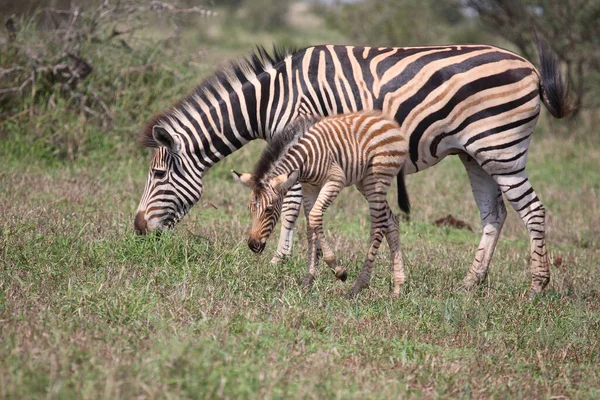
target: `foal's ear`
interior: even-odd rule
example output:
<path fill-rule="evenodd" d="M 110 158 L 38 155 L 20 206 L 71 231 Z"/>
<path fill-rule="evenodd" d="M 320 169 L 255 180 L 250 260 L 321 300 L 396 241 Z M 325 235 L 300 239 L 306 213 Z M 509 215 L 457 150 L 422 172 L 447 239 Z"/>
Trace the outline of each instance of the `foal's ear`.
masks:
<path fill-rule="evenodd" d="M 285 173 L 280 175 L 276 177 L 271 180 L 271 184 L 274 189 L 285 193 L 297 182 L 300 171 L 296 170 L 289 173 Z"/>
<path fill-rule="evenodd" d="M 232 175 L 234 180 L 235 181 L 243 185 L 248 187 L 252 187 L 254 180 L 252 175 L 247 173 L 241 173 L 241 174 L 233 170 L 231 170 Z"/>

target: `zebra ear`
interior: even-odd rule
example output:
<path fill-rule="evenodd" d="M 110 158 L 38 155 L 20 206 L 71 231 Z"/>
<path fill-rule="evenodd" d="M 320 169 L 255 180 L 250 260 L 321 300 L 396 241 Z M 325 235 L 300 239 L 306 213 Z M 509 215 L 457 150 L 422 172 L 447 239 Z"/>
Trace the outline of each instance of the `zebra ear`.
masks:
<path fill-rule="evenodd" d="M 173 136 L 165 129 L 159 125 L 155 125 L 152 129 L 152 135 L 154 139 L 158 145 L 166 147 L 172 151 L 176 153 L 179 149 L 179 145 Z"/>
<path fill-rule="evenodd" d="M 297 182 L 299 174 L 298 169 L 289 173 L 285 173 L 280 175 L 276 177 L 271 180 L 271 184 L 275 190 L 285 193 Z"/>
<path fill-rule="evenodd" d="M 245 173 L 241 173 L 241 174 L 233 170 L 231 170 L 232 175 L 234 180 L 235 181 L 243 185 L 251 188 L 254 182 L 253 177 L 251 174 Z"/>

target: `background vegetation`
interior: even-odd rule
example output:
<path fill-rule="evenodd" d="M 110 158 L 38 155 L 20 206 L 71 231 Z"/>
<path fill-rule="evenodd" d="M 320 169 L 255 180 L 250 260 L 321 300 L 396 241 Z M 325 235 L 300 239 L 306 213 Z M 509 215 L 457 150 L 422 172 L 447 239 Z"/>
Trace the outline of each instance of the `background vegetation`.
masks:
<path fill-rule="evenodd" d="M 0 398 L 305 397 L 309 398 L 472 397 L 548 397 L 597 398 L 600 394 L 600 284 L 596 278 L 600 273 L 600 139 L 598 133 L 598 39 L 593 22 L 600 2 L 480 2 L 379 1 L 312 3 L 266 0 L 231 0 L 220 2 L 79 2 L 53 0 L 40 5 L 27 1 L 5 4 L 0 11 L 5 27 L 0 36 L 0 369 Z M 303 46 L 323 42 L 386 45 L 468 42 L 495 43 L 535 58 L 530 52 L 529 22 L 548 35 L 565 68 L 581 110 L 575 118 L 558 122 L 544 112 L 531 147 L 527 172 L 548 210 L 548 233 L 553 279 L 547 292 L 530 303 L 524 299 L 529 284 L 527 235 L 515 213 L 510 211 L 487 283 L 471 294 L 456 290 L 472 259 L 479 237 L 479 218 L 464 170 L 456 158 L 445 159 L 439 166 L 407 178 L 414 209 L 412 220 L 401 227 L 408 282 L 399 299 L 390 298 L 387 252 L 381 254 L 371 288 L 353 302 L 342 297 L 347 288 L 323 271 L 310 293 L 299 286 L 304 272 L 304 225 L 299 226 L 295 256 L 286 265 L 267 265 L 273 242 L 259 259 L 248 252 L 244 238 L 250 223 L 245 207 L 246 194 L 229 179 L 229 169 L 249 170 L 263 145 L 253 142 L 208 172 L 204 199 L 174 231 L 159 237 L 136 237 L 132 230 L 133 214 L 142 191 L 151 153 L 136 146 L 135 135 L 150 115 L 172 104 L 223 61 L 247 52 L 255 43 Z M 365 203 L 355 190 L 348 190 L 327 215 L 325 228 L 354 279 L 366 250 L 368 220 Z M 476 232 L 434 226 L 432 222 L 448 214 L 467 222 Z"/>

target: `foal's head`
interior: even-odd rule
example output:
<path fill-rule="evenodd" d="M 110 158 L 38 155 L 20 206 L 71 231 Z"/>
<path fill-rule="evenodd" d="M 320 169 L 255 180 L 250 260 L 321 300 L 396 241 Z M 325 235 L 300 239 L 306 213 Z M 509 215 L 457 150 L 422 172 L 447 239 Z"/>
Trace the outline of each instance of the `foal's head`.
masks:
<path fill-rule="evenodd" d="M 252 218 L 252 227 L 248 241 L 248 245 L 251 250 L 256 253 L 260 253 L 264 250 L 266 242 L 278 221 L 281 214 L 283 200 L 287 192 L 298 180 L 298 171 L 294 171 L 290 173 L 285 173 L 272 178 L 267 178 L 257 182 L 253 174 L 243 173 L 241 174 L 232 170 L 232 175 L 236 181 L 252 189 L 248 208 L 249 208 Z"/>

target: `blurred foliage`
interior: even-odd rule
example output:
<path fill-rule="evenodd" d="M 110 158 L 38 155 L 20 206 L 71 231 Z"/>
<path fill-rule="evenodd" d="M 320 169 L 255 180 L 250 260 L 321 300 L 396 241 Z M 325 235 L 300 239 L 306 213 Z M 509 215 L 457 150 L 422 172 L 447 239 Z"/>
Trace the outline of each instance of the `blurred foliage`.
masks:
<path fill-rule="evenodd" d="M 521 53 L 533 61 L 537 60 L 532 35 L 534 29 L 548 42 L 565 66 L 567 78 L 570 84 L 571 93 L 575 98 L 575 104 L 579 107 L 579 111 L 586 108 L 595 110 L 600 107 L 600 0 L 466 0 L 466 5 L 476 11 L 484 28 L 503 37 L 518 47 Z"/>
<path fill-rule="evenodd" d="M 583 105 L 579 131 L 593 132 L 597 117 L 587 110 L 597 111 L 600 105 L 599 38 L 597 23 L 599 0 L 590 1 L 576 10 L 573 5 L 584 0 L 572 0 L 562 8 L 549 0 L 523 2 L 531 6 L 515 11 L 519 4 L 500 0 L 472 0 L 469 8 L 464 0 L 416 0 L 306 3 L 292 0 L 241 0 L 205 1 L 85 0 L 77 2 L 49 0 L 40 9 L 38 2 L 24 0 L 20 2 L 2 3 L 0 10 L 4 26 L 0 28 L 0 138 L 19 135 L 57 159 L 73 159 L 109 143 L 112 147 L 135 149 L 135 134 L 151 115 L 168 106 L 190 90 L 209 72 L 224 61 L 246 53 L 256 44 L 267 46 L 274 44 L 298 47 L 321 43 L 407 46 L 411 45 L 449 43 L 490 43 L 515 49 L 535 62 L 537 58 L 531 45 L 529 26 L 535 26 L 550 43 L 564 63 L 572 91 Z M 197 13 L 205 5 L 218 16 Z"/>
<path fill-rule="evenodd" d="M 0 131 L 11 131 L 27 138 L 34 144 L 43 146 L 54 156 L 71 160 L 98 144 L 98 135 L 109 135 L 115 142 L 119 142 L 117 132 L 132 135 L 157 108 L 168 106 L 174 98 L 189 89 L 201 53 L 183 52 L 176 44 L 179 39 L 177 22 L 181 18 L 170 19 L 171 12 L 156 3 L 147 6 L 142 2 L 106 2 L 97 7 L 61 9 L 41 9 L 31 16 L 11 17 L 5 21 L 5 38 L 0 37 Z M 130 135 L 122 141 L 134 144 Z M 49 13 L 52 23 L 47 24 Z M 46 21 L 41 29 L 40 21 Z"/>
<path fill-rule="evenodd" d="M 455 42 L 479 42 L 489 40 L 463 12 L 462 8 L 450 3 L 433 0 L 365 0 L 358 2 L 337 4 L 332 6 L 317 5 L 317 11 L 325 14 L 329 25 L 341 31 L 351 39 L 354 44 L 358 44 L 374 46 L 405 46 L 435 44 Z"/>
<path fill-rule="evenodd" d="M 288 16 L 291 4 L 295 1 L 291 0 L 236 0 L 231 2 L 230 11 L 234 13 L 237 22 L 242 24 L 249 29 L 271 31 L 283 28 L 288 25 Z"/>

